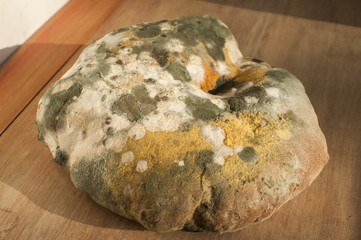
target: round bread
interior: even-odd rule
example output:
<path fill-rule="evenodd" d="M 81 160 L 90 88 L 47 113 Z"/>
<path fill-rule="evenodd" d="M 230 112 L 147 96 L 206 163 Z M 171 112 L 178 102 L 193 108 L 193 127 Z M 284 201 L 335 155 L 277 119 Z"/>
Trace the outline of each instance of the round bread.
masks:
<path fill-rule="evenodd" d="M 148 229 L 162 232 L 179 230 L 196 231 L 234 231 L 267 218 L 286 202 L 302 191 L 315 179 L 327 162 L 328 156 L 325 139 L 318 125 L 317 117 L 300 81 L 286 70 L 274 67 L 260 60 L 243 57 L 230 30 L 218 19 L 207 16 L 192 16 L 136 25 L 116 30 L 89 45 L 82 53 L 73 67 L 58 81 L 51 85 L 39 103 L 37 117 L 39 140 L 48 146 L 56 162 L 68 171 L 75 186 L 103 206 L 127 218 L 137 221 Z"/>

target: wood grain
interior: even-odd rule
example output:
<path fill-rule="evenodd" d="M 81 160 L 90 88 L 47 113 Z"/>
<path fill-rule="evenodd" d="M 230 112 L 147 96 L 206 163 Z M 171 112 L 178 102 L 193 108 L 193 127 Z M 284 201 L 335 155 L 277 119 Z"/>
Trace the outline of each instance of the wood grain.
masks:
<path fill-rule="evenodd" d="M 195 233 L 179 232 L 163 234 L 146 231 L 138 224 L 120 217 L 96 204 L 88 197 L 74 188 L 67 173 L 53 162 L 50 152 L 37 139 L 35 117 L 38 101 L 47 88 L 41 90 L 19 116 L 0 138 L 0 239 L 173 239 L 352 239 L 361 239 L 361 152 L 360 148 L 361 138 L 360 110 L 361 98 L 360 90 L 361 62 L 361 27 L 298 17 L 291 15 L 243 8 L 233 4 L 223 4 L 213 1 L 144 1 L 127 0 L 121 2 L 114 11 L 91 36 L 84 40 L 88 43 L 114 29 L 146 21 L 153 21 L 175 16 L 185 15 L 206 14 L 218 17 L 226 23 L 234 34 L 244 55 L 266 60 L 270 64 L 288 69 L 302 81 L 318 116 L 321 128 L 324 132 L 328 142 L 330 161 L 320 175 L 308 189 L 291 201 L 287 203 L 268 220 L 234 233 L 219 234 L 213 233 Z M 57 81 L 75 61 L 83 47 L 70 59 L 50 81 Z M 17 79 L 29 77 L 29 72 L 22 72 Z M 40 65 L 39 70 L 45 71 L 51 65 Z M 8 62 L 7 69 L 19 62 Z M 9 104 L 12 100 L 8 99 L 4 102 Z M 0 114 L 0 120 L 5 115 Z M 39 50 L 45 46 L 39 46 Z"/>
<path fill-rule="evenodd" d="M 0 136 L 6 128 L 38 92 L 78 48 L 87 41 L 105 20 L 114 10 L 119 5 L 120 1 L 116 0 L 97 1 L 95 0 L 86 1 L 80 0 L 72 0 L 67 4 L 38 31 L 30 38 L 1 66 L 0 71 Z"/>

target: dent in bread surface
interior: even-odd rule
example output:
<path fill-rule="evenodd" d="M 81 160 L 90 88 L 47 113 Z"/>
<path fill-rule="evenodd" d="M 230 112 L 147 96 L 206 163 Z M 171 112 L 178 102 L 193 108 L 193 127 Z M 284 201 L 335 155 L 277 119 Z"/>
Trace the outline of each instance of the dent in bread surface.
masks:
<path fill-rule="evenodd" d="M 243 57 L 230 30 L 218 19 L 207 16 L 191 16 L 170 19 L 154 23 L 145 23 L 116 30 L 89 45 L 82 53 L 72 68 L 58 81 L 51 85 L 39 103 L 37 117 L 39 138 L 50 150 L 56 162 L 69 171 L 74 185 L 91 196 L 95 201 L 125 217 L 136 220 L 149 229 L 159 231 L 187 230 L 192 231 L 234 231 L 268 217 L 285 202 L 308 186 L 321 170 L 328 159 L 326 143 L 318 124 L 316 116 L 300 81 L 286 70 L 273 67 L 261 60 Z"/>

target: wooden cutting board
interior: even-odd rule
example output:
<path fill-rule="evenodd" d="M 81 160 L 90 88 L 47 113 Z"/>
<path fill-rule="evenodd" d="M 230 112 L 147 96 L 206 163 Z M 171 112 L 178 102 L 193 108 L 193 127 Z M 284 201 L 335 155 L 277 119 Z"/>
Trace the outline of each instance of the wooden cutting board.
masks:
<path fill-rule="evenodd" d="M 201 1 L 161 0 L 113 0 L 95 1 L 71 0 L 24 44 L 0 68 L 0 239 L 214 239 L 361 239 L 361 72 L 361 37 L 360 4 L 356 1 L 268 1 L 264 0 L 244 1 L 227 1 L 205 0 Z M 226 23 L 234 34 L 244 55 L 262 59 L 273 65 L 287 69 L 300 78 L 319 118 L 320 125 L 328 142 L 330 161 L 320 175 L 309 188 L 293 200 L 287 203 L 268 220 L 234 233 L 198 233 L 178 232 L 161 234 L 147 231 L 138 224 L 123 218 L 98 205 L 87 196 L 74 188 L 67 173 L 53 162 L 50 151 L 38 141 L 35 120 L 38 101 L 45 92 L 49 84 L 57 80 L 70 68 L 86 45 L 114 29 L 143 22 L 149 22 L 179 16 L 201 14 L 213 15 Z"/>

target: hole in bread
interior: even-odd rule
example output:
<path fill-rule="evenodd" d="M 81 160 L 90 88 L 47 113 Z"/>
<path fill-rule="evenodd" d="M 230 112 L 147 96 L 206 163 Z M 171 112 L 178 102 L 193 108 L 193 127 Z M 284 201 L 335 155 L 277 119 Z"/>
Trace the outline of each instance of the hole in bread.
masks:
<path fill-rule="evenodd" d="M 228 98 L 237 96 L 241 96 L 244 91 L 256 85 L 256 86 L 260 83 L 267 81 L 266 73 L 268 69 L 260 67 L 246 64 L 240 67 L 237 72 L 233 77 L 225 77 L 225 76 L 218 78 L 215 85 L 213 89 L 206 91 L 210 94 L 218 96 L 225 98 Z M 212 83 L 212 79 L 210 76 L 209 80 L 207 77 L 205 87 L 213 84 L 207 84 L 207 81 L 211 80 Z M 204 87 L 201 88 L 204 89 Z"/>
<path fill-rule="evenodd" d="M 236 78 L 233 78 L 229 79 L 221 79 L 217 80 L 217 84 L 214 89 L 208 91 L 209 94 L 225 97 L 232 97 L 239 94 L 246 89 L 254 85 L 252 82 L 244 81 L 240 81 Z"/>

